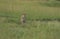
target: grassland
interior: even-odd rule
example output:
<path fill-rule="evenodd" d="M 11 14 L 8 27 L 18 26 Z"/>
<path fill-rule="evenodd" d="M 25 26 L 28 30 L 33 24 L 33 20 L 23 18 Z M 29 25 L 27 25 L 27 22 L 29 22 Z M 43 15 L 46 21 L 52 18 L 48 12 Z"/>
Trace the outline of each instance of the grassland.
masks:
<path fill-rule="evenodd" d="M 0 39 L 60 39 L 60 22 L 56 21 L 50 21 L 46 22 L 42 21 L 44 22 L 36 21 L 31 21 L 31 19 L 38 19 L 49 18 L 53 19 L 54 18 L 60 18 L 60 7 L 52 7 L 42 6 L 40 5 L 40 1 L 29 1 L 25 0 L 27 1 L 17 0 L 0 0 Z M 19 24 L 19 19 L 22 13 L 24 13 L 24 11 L 27 15 L 27 23 L 23 25 L 21 24 Z M 29 21 L 28 22 L 28 20 L 29 20 Z"/>
<path fill-rule="evenodd" d="M 14 0 L 15 1 L 10 0 L 8 1 L 0 1 L 0 15 L 6 15 L 4 16 L 8 15 L 11 16 L 18 17 L 22 14 L 20 13 L 25 13 L 23 12 L 27 13 L 27 19 L 36 19 L 47 18 L 60 18 L 60 8 L 58 7 L 49 7 L 41 6 L 39 2 L 40 1 L 31 1 L 33 2 L 29 1 L 22 1 L 16 0 L 18 1 Z M 34 16 L 33 17 L 33 15 L 34 15 Z M 31 17 L 32 17 L 33 18 L 31 18 Z"/>
<path fill-rule="evenodd" d="M 60 22 L 55 21 L 51 22 L 53 21 L 49 22 L 43 22 L 37 21 L 39 22 L 35 21 L 31 22 L 32 21 L 28 22 L 27 23 L 23 25 L 15 23 L 10 23 L 12 22 L 6 23 L 8 22 L 3 23 L 5 22 L 0 23 L 0 39 L 60 39 Z"/>

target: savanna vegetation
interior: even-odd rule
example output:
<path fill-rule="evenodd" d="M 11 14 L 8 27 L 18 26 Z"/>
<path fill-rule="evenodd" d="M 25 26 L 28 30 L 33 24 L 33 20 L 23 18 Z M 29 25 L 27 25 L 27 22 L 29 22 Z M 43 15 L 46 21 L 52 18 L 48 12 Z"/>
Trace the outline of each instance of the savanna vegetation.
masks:
<path fill-rule="evenodd" d="M 60 4 L 59 0 L 0 0 L 0 39 L 60 39 L 60 22 L 56 20 L 57 19 L 60 20 Z M 26 17 L 27 21 L 25 25 L 24 23 L 23 25 L 19 23 L 20 21 L 19 22 L 20 18 L 20 17 L 22 13 L 26 13 Z M 43 19 L 44 20 L 48 19 L 47 20 L 55 19 L 55 20 L 51 21 L 39 21 L 42 20 Z M 36 21 L 37 19 L 38 21 Z"/>

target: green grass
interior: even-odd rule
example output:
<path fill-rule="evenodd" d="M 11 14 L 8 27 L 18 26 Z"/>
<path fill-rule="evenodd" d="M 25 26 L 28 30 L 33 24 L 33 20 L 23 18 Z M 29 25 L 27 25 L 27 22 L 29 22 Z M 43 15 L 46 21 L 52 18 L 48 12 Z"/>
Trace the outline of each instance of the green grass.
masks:
<path fill-rule="evenodd" d="M 27 19 L 35 19 L 48 18 L 60 18 L 60 10 L 59 12 L 60 8 L 58 7 L 49 7 L 41 6 L 39 2 L 37 1 L 22 1 L 16 0 L 18 1 L 14 0 L 16 1 L 1 1 L 0 5 L 1 3 L 0 8 L 0 15 L 5 15 L 6 17 L 6 15 L 10 16 L 19 17 L 22 13 L 26 12 L 24 13 L 27 13 Z M 33 15 L 34 15 L 34 16 L 33 17 Z"/>
<path fill-rule="evenodd" d="M 37 19 L 50 18 L 60 18 L 60 8 L 58 7 L 51 7 L 41 6 L 39 2 L 40 1 L 28 1 L 14 0 L 0 0 L 0 39 L 60 39 L 60 22 L 55 21 L 45 22 L 35 21 L 31 21 L 31 19 Z M 21 24 L 19 24 L 19 19 L 22 13 L 24 13 L 24 12 L 28 15 L 26 16 L 27 18 L 27 23 L 23 25 Z"/>
<path fill-rule="evenodd" d="M 51 22 L 53 21 L 49 22 L 44 22 L 34 21 L 30 22 L 32 21 L 28 22 L 25 24 L 24 25 L 15 23 L 16 22 L 12 23 L 11 22 L 9 23 L 5 22 L 4 24 L 4 22 L 0 23 L 0 39 L 60 39 L 60 22 L 55 21 Z"/>

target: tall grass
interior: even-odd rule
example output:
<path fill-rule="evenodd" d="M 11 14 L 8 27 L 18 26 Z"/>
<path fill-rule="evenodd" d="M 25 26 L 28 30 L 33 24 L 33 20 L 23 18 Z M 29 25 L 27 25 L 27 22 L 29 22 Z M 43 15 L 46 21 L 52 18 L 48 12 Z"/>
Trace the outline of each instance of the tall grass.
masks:
<path fill-rule="evenodd" d="M 23 25 L 14 23 L 10 23 L 4 22 L 6 23 L 2 22 L 4 23 L 0 23 L 0 39 L 60 39 L 59 35 L 60 37 L 60 22 L 55 21 L 51 22 L 53 21 L 49 22 L 45 22 L 35 21 L 30 22 L 32 21 L 28 22 L 27 23 Z"/>
<path fill-rule="evenodd" d="M 1 1 L 0 6 L 0 15 L 7 16 L 17 17 L 21 16 L 21 14 L 25 12 L 27 15 L 27 19 L 38 19 L 49 18 L 53 19 L 51 18 L 60 18 L 60 10 L 59 12 L 60 8 L 58 7 L 49 7 L 41 6 L 39 3 L 39 2 L 34 1 L 36 2 L 32 1 L 33 2 L 29 1 L 22 1 L 16 0 L 18 1 L 14 0 L 16 1 Z"/>
<path fill-rule="evenodd" d="M 60 18 L 60 8 L 58 7 L 49 7 L 41 6 L 39 3 L 39 2 L 34 1 L 36 2 L 32 1 L 27 1 L 13 0 L 0 0 L 0 39 L 60 39 L 60 22 L 55 21 L 51 22 L 53 21 L 47 22 L 33 21 L 30 20 L 32 19 L 36 20 L 34 19 L 41 19 L 46 18 L 44 19 L 49 18 L 49 19 L 56 18 Z M 23 25 L 21 24 L 19 24 L 19 20 L 22 13 L 24 13 L 24 12 L 28 15 L 26 16 L 27 18 L 27 23 Z"/>

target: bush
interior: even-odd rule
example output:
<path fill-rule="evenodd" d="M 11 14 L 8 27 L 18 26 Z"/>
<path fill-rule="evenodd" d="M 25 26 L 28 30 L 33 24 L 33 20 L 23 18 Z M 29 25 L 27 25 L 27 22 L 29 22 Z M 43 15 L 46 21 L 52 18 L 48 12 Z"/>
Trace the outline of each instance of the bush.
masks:
<path fill-rule="evenodd" d="M 60 2 L 54 1 L 56 2 L 49 2 L 39 3 L 44 6 L 55 7 L 60 7 Z"/>
<path fill-rule="evenodd" d="M 60 1 L 60 0 L 56 0 L 56 1 Z"/>

